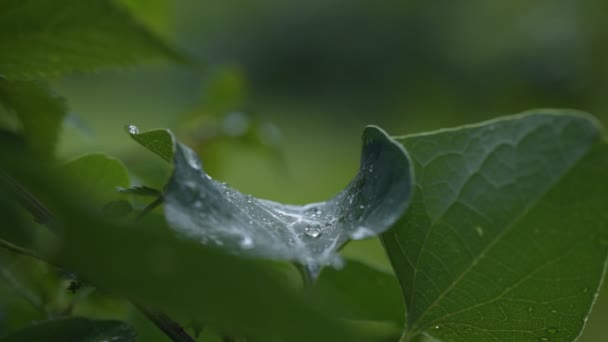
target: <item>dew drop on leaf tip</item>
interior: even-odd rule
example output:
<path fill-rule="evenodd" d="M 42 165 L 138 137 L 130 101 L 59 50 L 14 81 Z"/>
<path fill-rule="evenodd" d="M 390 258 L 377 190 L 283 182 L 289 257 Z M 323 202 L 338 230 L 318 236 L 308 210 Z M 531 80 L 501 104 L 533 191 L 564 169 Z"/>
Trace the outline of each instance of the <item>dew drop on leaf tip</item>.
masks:
<path fill-rule="evenodd" d="M 137 126 L 133 125 L 126 125 L 125 128 L 129 134 L 139 134 L 139 128 Z"/>

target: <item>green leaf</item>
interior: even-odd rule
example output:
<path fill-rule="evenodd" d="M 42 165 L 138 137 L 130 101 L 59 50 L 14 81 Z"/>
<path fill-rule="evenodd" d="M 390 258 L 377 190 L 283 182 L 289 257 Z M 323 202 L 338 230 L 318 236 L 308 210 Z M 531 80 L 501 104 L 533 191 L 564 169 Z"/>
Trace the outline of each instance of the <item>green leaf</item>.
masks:
<path fill-rule="evenodd" d="M 17 332 L 0 339 L 0 342 L 20 342 L 43 341 L 82 342 L 99 342 L 103 341 L 124 342 L 135 342 L 135 331 L 125 323 L 117 321 L 98 321 L 77 317 L 70 318 L 58 319 L 33 324 Z"/>
<path fill-rule="evenodd" d="M 149 131 L 148 132 L 140 133 L 138 128 L 133 125 L 128 125 L 123 128 L 136 141 L 143 146 L 156 154 L 166 161 L 172 163 L 176 144 L 174 136 L 170 131 L 162 129 Z"/>
<path fill-rule="evenodd" d="M 538 111 L 529 114 L 501 119 L 464 127 L 398 138 L 413 158 L 417 181 L 414 199 L 407 213 L 395 228 L 381 236 L 401 284 L 407 307 L 407 323 L 403 341 L 414 340 L 420 333 L 445 341 L 572 341 L 579 335 L 601 283 L 607 254 L 608 218 L 608 147 L 599 141 L 601 134 L 596 123 L 583 115 Z"/>
<path fill-rule="evenodd" d="M 57 96 L 50 91 L 45 84 L 39 82 L 17 81 L 12 81 L 0 77 L 0 103 L 8 110 L 13 112 L 16 116 L 18 120 L 16 129 L 20 131 L 24 137 L 28 146 L 34 151 L 43 156 L 51 156 L 57 143 L 64 116 L 67 110 L 63 99 Z M 0 56 L 0 60 L 4 57 Z"/>
<path fill-rule="evenodd" d="M 348 259 L 343 269 L 338 270 L 331 268 L 324 269 L 315 283 L 313 289 L 313 298 L 330 311 L 334 311 L 344 318 L 363 321 L 384 321 L 393 323 L 397 326 L 402 326 L 404 319 L 400 288 L 396 277 L 392 274 L 378 270 L 358 261 Z"/>
<path fill-rule="evenodd" d="M 150 59 L 168 59 L 183 60 L 179 54 L 137 22 L 126 10 L 110 0 L 58 0 L 49 2 L 44 0 L 5 0 L 0 3 L 0 44 L 3 52 L 0 56 L 0 73 L 10 78 L 27 78 L 53 76 L 76 71 L 89 71 L 108 66 L 121 65 L 130 65 L 143 60 Z"/>
<path fill-rule="evenodd" d="M 306 298 L 291 280 L 299 280 L 297 272 L 291 264 L 254 260 L 237 257 L 179 236 L 152 215 L 138 222 L 117 221 L 106 217 L 97 210 L 92 212 L 81 198 L 73 195 L 54 173 L 36 160 L 7 153 L 0 153 L 0 165 L 5 165 L 20 184 L 32 193 L 42 194 L 62 229 L 61 243 L 50 246 L 34 246 L 36 254 L 53 264 L 78 275 L 80 279 L 106 292 L 125 297 L 146 307 L 164 312 L 172 316 L 196 319 L 215 331 L 228 331 L 235 336 L 247 336 L 257 340 L 308 341 L 358 341 L 363 340 L 349 331 L 344 323 L 325 314 Z M 5 207 L 0 200 L 0 216 L 10 218 L 11 207 Z M 13 194 L 1 192 L 0 197 L 11 201 Z M 23 226 L 23 221 L 2 222 L 8 225 Z"/>
<path fill-rule="evenodd" d="M 204 173 L 200 161 L 193 151 L 181 144 L 177 144 L 174 159 L 174 171 L 164 193 L 166 219 L 172 228 L 193 240 L 221 248 L 235 254 L 277 260 L 295 261 L 305 266 L 313 277 L 317 275 L 322 266 L 330 264 L 339 265 L 341 261 L 336 251 L 350 240 L 367 238 L 382 233 L 397 221 L 407 206 L 412 185 L 412 178 L 409 160 L 401 145 L 396 143 L 378 128 L 370 126 L 364 130 L 361 164 L 358 174 L 345 190 L 328 201 L 301 206 L 281 204 L 245 195 L 213 179 Z"/>
<path fill-rule="evenodd" d="M 120 195 L 115 189 L 129 186 L 129 176 L 125 166 L 121 161 L 103 154 L 91 154 L 82 156 L 63 165 L 59 170 L 62 175 L 72 183 L 72 188 L 75 194 L 82 197 L 85 195 L 87 200 L 91 200 L 94 205 L 99 208 L 109 202 L 120 199 Z"/>

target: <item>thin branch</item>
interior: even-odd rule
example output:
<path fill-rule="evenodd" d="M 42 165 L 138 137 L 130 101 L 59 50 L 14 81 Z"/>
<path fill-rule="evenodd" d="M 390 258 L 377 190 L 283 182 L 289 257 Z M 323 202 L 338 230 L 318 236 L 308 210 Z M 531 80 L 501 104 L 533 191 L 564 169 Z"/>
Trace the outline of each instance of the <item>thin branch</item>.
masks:
<path fill-rule="evenodd" d="M 196 342 L 179 324 L 171 319 L 167 316 L 161 313 L 157 313 L 152 311 L 141 305 L 132 301 L 132 304 L 137 308 L 151 321 L 170 338 L 173 342 Z"/>
<path fill-rule="evenodd" d="M 161 195 L 143 209 L 137 216 L 137 217 L 133 220 L 138 221 L 141 219 L 157 207 L 161 205 L 164 201 L 163 197 Z"/>

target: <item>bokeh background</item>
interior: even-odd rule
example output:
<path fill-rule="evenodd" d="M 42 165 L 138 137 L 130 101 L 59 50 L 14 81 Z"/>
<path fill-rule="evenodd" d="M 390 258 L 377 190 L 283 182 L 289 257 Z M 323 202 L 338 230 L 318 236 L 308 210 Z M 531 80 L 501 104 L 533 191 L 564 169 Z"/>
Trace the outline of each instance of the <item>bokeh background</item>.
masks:
<path fill-rule="evenodd" d="M 534 108 L 574 108 L 591 113 L 608 125 L 608 26 L 605 22 L 608 2 L 600 0 L 418 1 L 310 0 L 306 1 L 248 0 L 199 1 L 195 0 L 122 0 L 142 22 L 193 58 L 195 65 L 158 65 L 122 70 L 106 70 L 91 74 L 73 75 L 54 81 L 53 88 L 68 99 L 70 111 L 59 147 L 59 155 L 66 160 L 86 152 L 102 151 L 122 159 L 140 183 L 160 187 L 167 173 L 164 164 L 130 140 L 121 127 L 131 123 L 144 130 L 166 126 L 175 131 L 180 140 L 197 149 L 209 174 L 255 196 L 290 203 L 304 203 L 325 200 L 345 187 L 358 168 L 361 132 L 366 124 L 378 125 L 394 136 L 481 121 Z M 608 337 L 608 289 L 606 285 L 580 342 L 606 341 Z M 343 253 L 386 270 L 391 269 L 377 240 L 350 244 Z M 142 318 L 138 322 L 144 340 L 163 340 Z"/>

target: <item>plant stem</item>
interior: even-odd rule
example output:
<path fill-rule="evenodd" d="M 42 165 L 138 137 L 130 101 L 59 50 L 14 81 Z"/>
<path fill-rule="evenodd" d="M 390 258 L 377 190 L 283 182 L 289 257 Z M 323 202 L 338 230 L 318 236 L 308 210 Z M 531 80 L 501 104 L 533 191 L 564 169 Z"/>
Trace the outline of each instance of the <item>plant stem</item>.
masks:
<path fill-rule="evenodd" d="M 157 198 L 143 209 L 141 213 L 140 212 L 134 220 L 138 221 L 149 213 L 154 209 L 163 203 L 164 200 L 162 196 L 160 196 Z"/>
<path fill-rule="evenodd" d="M 162 331 L 174 342 L 196 342 L 179 324 L 171 319 L 167 316 L 161 313 L 156 313 L 139 304 L 132 301 L 132 304 L 140 311 Z"/>

